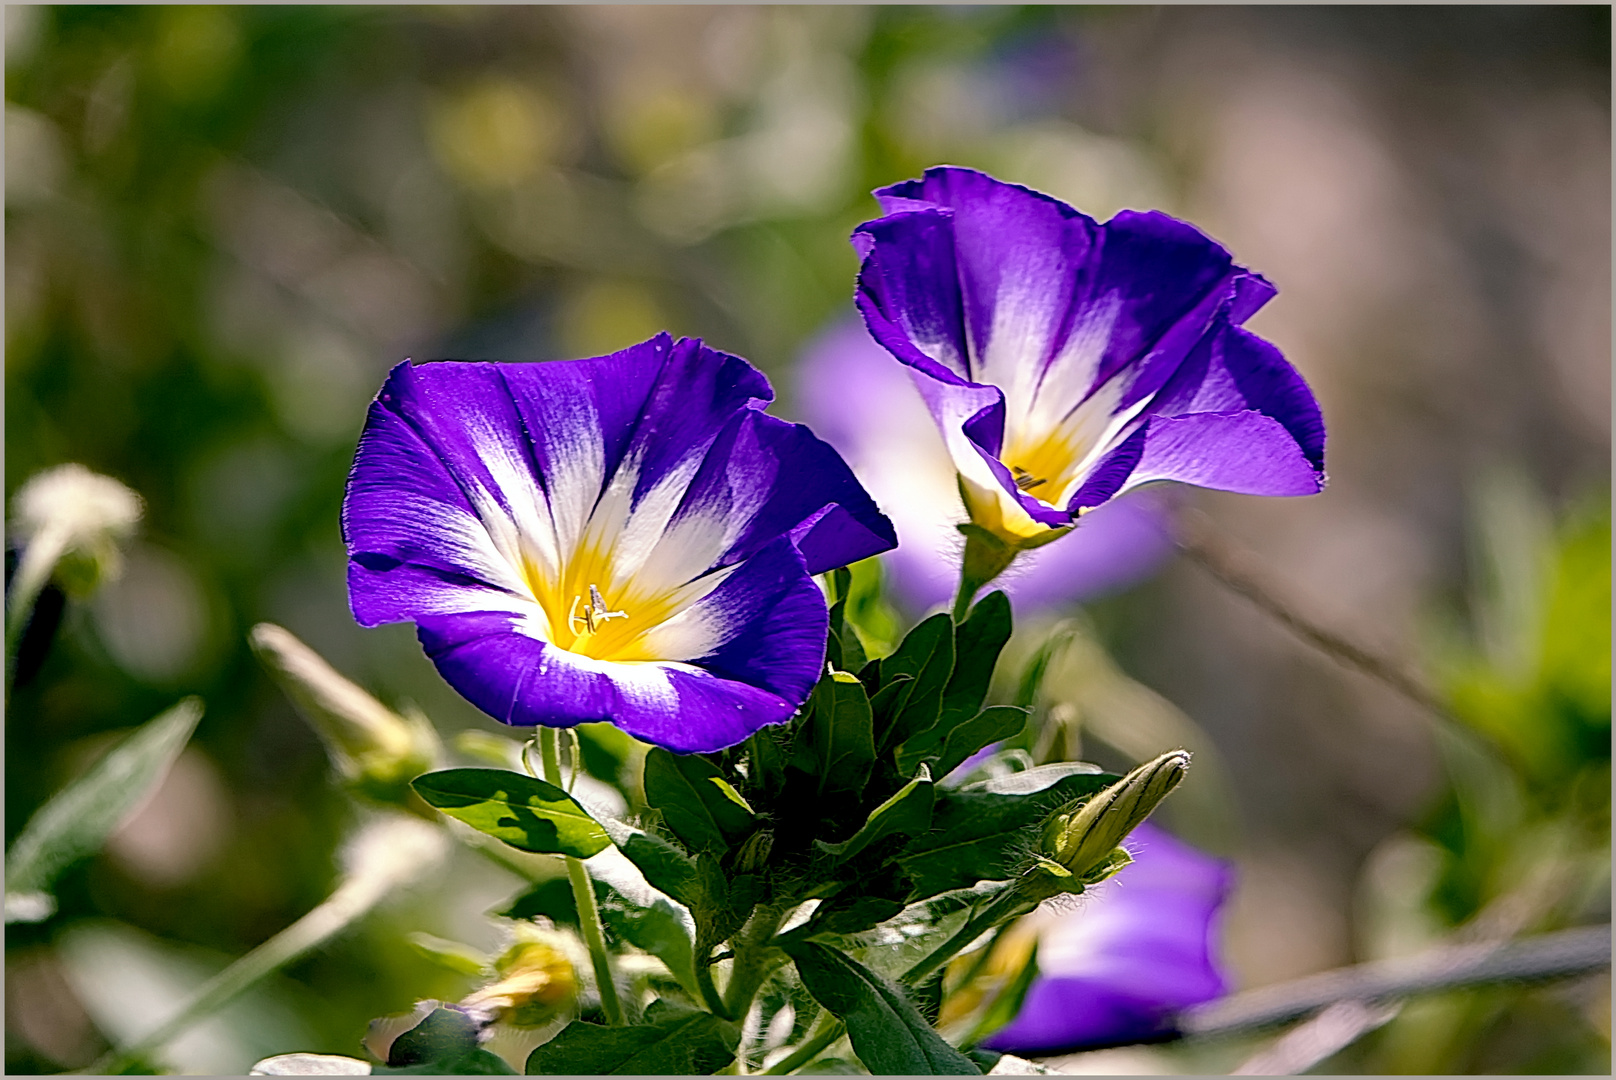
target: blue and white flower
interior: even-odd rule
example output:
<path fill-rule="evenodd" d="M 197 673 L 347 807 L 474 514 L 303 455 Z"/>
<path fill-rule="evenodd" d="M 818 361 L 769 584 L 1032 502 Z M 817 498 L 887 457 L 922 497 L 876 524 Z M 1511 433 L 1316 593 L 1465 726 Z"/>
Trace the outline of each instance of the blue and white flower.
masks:
<path fill-rule="evenodd" d="M 896 543 L 892 528 L 834 450 L 803 428 L 764 414 L 773 390 L 747 361 L 665 334 L 608 357 L 552 363 L 443 362 L 395 367 L 370 410 L 342 508 L 351 606 L 362 625 L 413 620 L 425 650 L 446 680 L 480 709 L 506 724 L 564 726 L 607 719 L 636 737 L 678 752 L 710 751 L 733 745 L 764 725 L 786 721 L 802 703 L 823 670 L 828 611 L 813 575 L 886 550 Z"/>

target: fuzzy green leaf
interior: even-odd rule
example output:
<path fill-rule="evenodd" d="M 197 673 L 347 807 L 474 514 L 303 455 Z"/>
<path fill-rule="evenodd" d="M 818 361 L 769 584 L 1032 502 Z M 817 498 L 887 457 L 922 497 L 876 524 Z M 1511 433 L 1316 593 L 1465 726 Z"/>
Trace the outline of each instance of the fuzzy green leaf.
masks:
<path fill-rule="evenodd" d="M 813 761 L 819 794 L 842 792 L 858 793 L 863 791 L 875 759 L 870 703 L 863 687 L 856 677 L 840 670 L 822 677 L 812 693 L 808 732 L 813 750 Z"/>
<path fill-rule="evenodd" d="M 980 1070 L 957 1049 L 949 1045 L 921 1015 L 900 988 L 846 956 L 815 942 L 794 942 L 788 949 L 807 990 L 822 1006 L 845 1022 L 854 1051 L 874 1075 L 980 1075 Z"/>
<path fill-rule="evenodd" d="M 739 1038 L 738 1028 L 712 1014 L 658 1000 L 647 1010 L 644 1024 L 627 1027 L 607 1027 L 580 1021 L 573 1021 L 554 1038 L 536 1048 L 526 1062 L 527 1075 L 709 1075 L 733 1061 Z"/>
<path fill-rule="evenodd" d="M 531 852 L 589 858 L 605 848 L 610 841 L 605 830 L 566 792 L 542 780 L 500 769 L 460 768 L 425 774 L 411 783 L 423 800 L 447 815 L 519 849 Z"/>
<path fill-rule="evenodd" d="M 990 706 L 973 718 L 953 728 L 933 763 L 933 768 L 938 776 L 947 776 L 974 754 L 993 743 L 1017 735 L 1026 725 L 1027 713 L 1024 709 L 1012 706 Z M 915 766 L 900 755 L 898 760 L 900 768 Z"/>
<path fill-rule="evenodd" d="M 980 880 L 1002 880 L 1011 877 L 1035 830 L 1053 810 L 1077 798 L 1092 795 L 1120 778 L 1097 771 L 1094 766 L 1058 766 L 1044 767 L 938 794 L 930 831 L 910 842 L 897 861 L 915 881 L 914 900 L 969 886 Z"/>
<path fill-rule="evenodd" d="M 925 831 L 931 822 L 934 792 L 931 774 L 923 764 L 918 775 L 891 797 L 871 812 L 863 826 L 849 839 L 836 845 L 815 840 L 815 846 L 833 856 L 838 863 L 852 860 L 876 842 L 895 836 L 915 836 Z"/>
<path fill-rule="evenodd" d="M 697 872 L 696 861 L 665 840 L 617 821 L 608 820 L 607 827 L 611 840 L 618 848 L 639 870 L 649 884 L 689 908 L 695 893 Z"/>
<path fill-rule="evenodd" d="M 110 833 L 156 789 L 191 736 L 204 711 L 200 698 L 187 698 L 141 727 L 112 749 L 80 777 L 68 784 L 35 813 L 7 853 L 5 864 L 7 894 L 39 893 L 49 889 L 56 877 L 72 863 L 99 850 Z"/>
<path fill-rule="evenodd" d="M 889 712 L 875 716 L 879 749 L 898 745 L 915 735 L 932 727 L 939 721 L 945 690 L 951 679 L 955 663 L 953 626 L 948 614 L 938 614 L 922 622 L 909 633 L 894 652 L 883 660 L 880 672 L 884 684 L 900 676 L 907 676 L 914 681 L 898 695 Z"/>
<path fill-rule="evenodd" d="M 722 851 L 754 830 L 755 820 L 751 808 L 710 762 L 698 755 L 677 755 L 657 746 L 645 758 L 644 787 L 648 803 L 661 812 L 670 830 L 692 851 Z"/>

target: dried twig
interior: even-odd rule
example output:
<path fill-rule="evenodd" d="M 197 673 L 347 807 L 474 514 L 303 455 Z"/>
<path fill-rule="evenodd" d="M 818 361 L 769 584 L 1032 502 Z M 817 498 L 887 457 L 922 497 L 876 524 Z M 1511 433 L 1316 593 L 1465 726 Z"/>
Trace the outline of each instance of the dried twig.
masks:
<path fill-rule="evenodd" d="M 1447 719 L 1448 713 L 1433 691 L 1403 663 L 1356 643 L 1306 617 L 1279 598 L 1257 570 L 1255 557 L 1230 545 L 1205 513 L 1191 510 L 1180 514 L 1174 536 L 1181 550 L 1231 590 L 1243 596 L 1291 630 L 1296 635 L 1338 662 L 1369 676 L 1435 715 Z"/>
<path fill-rule="evenodd" d="M 1420 994 L 1498 983 L 1527 982 L 1571 976 L 1606 969 L 1611 965 L 1611 929 L 1608 924 L 1549 933 L 1502 945 L 1484 943 L 1439 947 L 1409 958 L 1361 964 L 1247 992 L 1187 1010 L 1176 1019 L 1180 1035 L 1199 1038 L 1242 1034 L 1300 1019 L 1341 1001 L 1389 1002 Z"/>

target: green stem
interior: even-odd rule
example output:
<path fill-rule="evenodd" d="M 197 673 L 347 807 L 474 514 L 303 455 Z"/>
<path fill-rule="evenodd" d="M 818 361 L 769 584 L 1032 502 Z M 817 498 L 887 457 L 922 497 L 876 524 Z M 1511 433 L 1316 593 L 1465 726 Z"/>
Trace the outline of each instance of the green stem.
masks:
<path fill-rule="evenodd" d="M 603 1011 L 609 1024 L 614 1026 L 623 1025 L 623 1013 L 610 965 L 599 913 L 589 875 L 581 860 L 571 856 L 563 856 L 578 912 L 580 928 L 590 953 Z M 556 728 L 541 725 L 538 730 L 545 781 L 556 787 L 561 787 L 561 781 Z"/>
<path fill-rule="evenodd" d="M 1035 884 L 1024 885 L 1018 884 L 999 894 L 973 913 L 956 933 L 907 971 L 900 979 L 906 986 L 915 987 L 991 928 L 1031 911 L 1055 892 L 1042 890 Z"/>
<path fill-rule="evenodd" d="M 15 671 L 16 652 L 36 602 L 65 549 L 58 531 L 47 528 L 27 543 L 14 574 L 7 597 L 5 639 L 5 694 L 8 702 Z"/>
<path fill-rule="evenodd" d="M 952 608 L 952 620 L 957 625 L 963 623 L 967 617 L 973 600 L 979 586 L 962 577 Z"/>
<path fill-rule="evenodd" d="M 712 977 L 710 961 L 698 960 L 694 966 L 697 985 L 705 1004 L 709 1011 L 725 1020 L 733 1020 L 721 995 L 717 989 Z"/>
<path fill-rule="evenodd" d="M 364 915 L 388 890 L 362 878 L 351 878 L 343 882 L 326 901 L 207 981 L 175 1016 L 129 1047 L 112 1051 L 84 1070 L 89 1074 L 116 1075 L 144 1061 L 195 1024 L 223 1008 L 267 976 L 300 957 Z"/>
<path fill-rule="evenodd" d="M 987 530 L 973 523 L 958 525 L 959 531 L 966 537 L 962 559 L 960 584 L 953 606 L 952 617 L 956 624 L 964 621 L 976 594 L 980 589 L 996 578 L 1014 561 L 1019 549 L 1011 546 Z"/>
<path fill-rule="evenodd" d="M 725 1008 L 729 1018 L 737 1020 L 746 1015 L 757 992 L 774 969 L 780 953 L 768 945 L 784 918 L 784 910 L 770 906 L 758 909 L 743 932 L 734 942 L 735 957 L 725 995 Z"/>
<path fill-rule="evenodd" d="M 815 1024 L 815 1028 L 798 1048 L 785 1058 L 757 1075 L 785 1075 L 807 1064 L 839 1038 L 846 1031 L 843 1023 L 828 1012 L 822 1010 Z"/>

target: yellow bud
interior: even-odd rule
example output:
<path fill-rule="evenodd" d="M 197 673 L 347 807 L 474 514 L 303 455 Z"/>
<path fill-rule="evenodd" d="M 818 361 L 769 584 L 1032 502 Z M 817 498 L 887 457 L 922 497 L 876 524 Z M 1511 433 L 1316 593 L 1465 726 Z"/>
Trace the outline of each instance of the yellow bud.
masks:
<path fill-rule="evenodd" d="M 1117 849 L 1122 840 L 1147 817 L 1168 793 L 1182 780 L 1191 758 L 1188 752 L 1177 749 L 1140 766 L 1074 809 L 1052 815 L 1044 825 L 1041 848 L 1044 855 L 1067 870 L 1077 881 L 1090 884 L 1114 873 L 1128 862 L 1126 854 Z"/>
<path fill-rule="evenodd" d="M 493 1020 L 525 1028 L 540 1027 L 571 1006 L 576 999 L 578 988 L 577 977 L 560 935 L 526 925 L 518 925 L 517 940 L 494 961 L 495 982 L 468 995 L 460 1004 L 465 1008 L 485 1013 Z"/>

